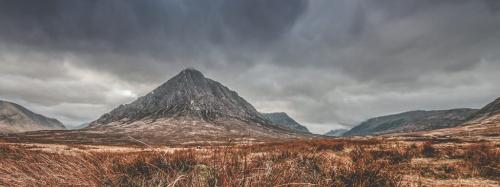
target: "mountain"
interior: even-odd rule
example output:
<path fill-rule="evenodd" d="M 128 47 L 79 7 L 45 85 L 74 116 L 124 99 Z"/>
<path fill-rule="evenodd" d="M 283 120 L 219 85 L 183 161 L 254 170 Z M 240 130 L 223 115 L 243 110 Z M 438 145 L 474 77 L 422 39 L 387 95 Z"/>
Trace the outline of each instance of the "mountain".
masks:
<path fill-rule="evenodd" d="M 160 141 L 171 143 L 179 143 L 221 140 L 228 140 L 264 138 L 275 138 L 294 137 L 298 135 L 289 130 L 275 126 L 263 116 L 250 104 L 235 92 L 218 82 L 207 78 L 200 71 L 193 69 L 186 69 L 146 95 L 129 104 L 123 105 L 102 116 L 82 130 L 89 132 L 124 134 L 142 138 L 147 141 L 154 142 Z"/>
<path fill-rule="evenodd" d="M 5 133 L 16 133 L 29 131 L 46 130 L 60 130 L 65 129 L 64 125 L 56 119 L 46 117 L 35 113 L 17 104 L 10 102 L 0 100 L 0 132 Z"/>
<path fill-rule="evenodd" d="M 413 111 L 397 114 L 373 118 L 368 120 L 353 128 L 344 134 L 344 136 L 365 135 L 375 135 L 392 133 L 409 132 L 429 130 L 453 127 L 461 124 L 467 120 L 469 116 L 471 116 L 479 110 L 473 109 L 452 109 L 450 110 L 418 111 Z"/>
<path fill-rule="evenodd" d="M 497 98 L 496 100 L 488 104 L 487 105 L 471 115 L 467 118 L 466 122 L 455 127 L 430 131 L 419 133 L 421 134 L 435 136 L 454 136 L 477 137 L 498 139 L 500 136 L 500 98 Z"/>
<path fill-rule="evenodd" d="M 500 115 L 500 98 L 497 98 L 496 100 L 488 104 L 472 115 L 467 119 L 471 120 L 478 120 L 488 118 L 496 115 Z"/>
<path fill-rule="evenodd" d="M 287 114 L 283 112 L 278 112 L 276 113 L 261 113 L 263 116 L 274 124 L 281 127 L 290 129 L 296 131 L 301 132 L 310 133 L 308 129 L 304 126 L 300 124 L 293 119 Z"/>
<path fill-rule="evenodd" d="M 334 129 L 336 130 L 332 130 L 324 134 L 325 136 L 329 136 L 338 137 L 345 135 L 343 134 L 350 130 L 346 129 Z"/>
<path fill-rule="evenodd" d="M 75 126 L 74 126 L 68 127 L 70 126 L 66 127 L 71 130 L 75 130 L 82 129 L 89 126 L 89 123 L 85 123 Z"/>

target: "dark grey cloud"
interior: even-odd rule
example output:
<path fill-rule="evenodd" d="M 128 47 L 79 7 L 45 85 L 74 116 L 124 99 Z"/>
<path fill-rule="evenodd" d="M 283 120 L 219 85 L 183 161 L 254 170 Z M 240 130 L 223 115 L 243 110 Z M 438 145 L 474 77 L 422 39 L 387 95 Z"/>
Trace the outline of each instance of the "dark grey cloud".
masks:
<path fill-rule="evenodd" d="M 158 55 L 164 53 L 165 49 L 176 48 L 195 47 L 206 43 L 223 45 L 234 43 L 241 45 L 251 44 L 260 42 L 267 43 L 277 39 L 290 28 L 307 7 L 307 1 L 301 0 L 277 0 L 273 1 L 259 0 L 250 1 L 238 0 L 219 0 L 209 1 L 189 0 L 185 1 L 167 0 L 146 0 L 142 1 L 128 0 L 112 0 L 106 1 L 84 0 L 68 1 L 64 0 L 32 1 L 8 1 L 2 1 L 0 20 L 2 26 L 1 35 L 2 39 L 16 43 L 21 42 L 32 45 L 48 48 L 76 50 L 95 52 L 103 49 L 115 52 L 146 52 Z"/>
<path fill-rule="evenodd" d="M 129 102 L 146 93 L 185 67 L 194 67 L 238 92 L 264 112 L 286 111 L 316 132 L 327 131 L 332 128 L 352 126 L 369 117 L 408 110 L 423 109 L 442 109 L 456 107 L 479 107 L 498 96 L 500 79 L 497 75 L 500 69 L 500 2 L 496 0 L 381 0 L 377 1 L 361 0 L 181 0 L 103 0 L 53 0 L 39 1 L 17 0 L 0 0 L 0 98 L 19 102 L 39 112 L 57 117 L 70 125 L 90 121 L 119 104 Z"/>

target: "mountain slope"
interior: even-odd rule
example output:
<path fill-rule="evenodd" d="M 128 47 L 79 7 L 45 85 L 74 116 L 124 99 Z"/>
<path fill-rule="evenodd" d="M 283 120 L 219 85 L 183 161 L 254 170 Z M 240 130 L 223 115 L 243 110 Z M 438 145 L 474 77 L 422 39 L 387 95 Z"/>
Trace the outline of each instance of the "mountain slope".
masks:
<path fill-rule="evenodd" d="M 72 127 L 68 126 L 67 129 L 71 130 L 75 130 L 82 129 L 89 126 L 89 123 L 85 123 L 75 126 L 70 126 Z"/>
<path fill-rule="evenodd" d="M 427 132 L 420 133 L 426 135 L 439 136 L 463 136 L 484 137 L 490 139 L 500 139 L 500 98 L 498 98 L 470 116 L 467 121 L 460 125 L 455 127 L 443 129 L 435 130 Z"/>
<path fill-rule="evenodd" d="M 325 136 L 329 136 L 338 137 L 342 136 L 348 131 L 350 130 L 347 129 L 334 129 L 336 130 L 332 130 L 324 134 Z"/>
<path fill-rule="evenodd" d="M 500 98 L 497 98 L 496 100 L 488 104 L 484 107 L 480 109 L 480 110 L 476 112 L 467 119 L 471 120 L 477 120 L 491 117 L 496 115 L 500 115 Z"/>
<path fill-rule="evenodd" d="M 281 127 L 290 129 L 296 131 L 301 132 L 310 133 L 308 129 L 304 126 L 300 124 L 293 119 L 287 114 L 283 112 L 278 112 L 276 113 L 261 113 L 263 116 L 274 124 Z"/>
<path fill-rule="evenodd" d="M 372 118 L 360 124 L 344 134 L 344 136 L 363 135 L 373 135 L 404 132 L 412 132 L 416 131 L 429 130 L 453 127 L 461 124 L 471 115 L 479 110 L 473 109 L 453 109 L 451 110 L 419 111 L 413 111 L 397 114 Z"/>
<path fill-rule="evenodd" d="M 149 141 L 174 141 L 178 142 L 214 140 L 222 139 L 253 138 L 269 138 L 292 137 L 297 135 L 291 131 L 277 127 L 259 113 L 255 108 L 236 93 L 218 82 L 204 77 L 202 73 L 193 69 L 186 69 L 146 95 L 129 104 L 120 106 L 93 122 L 83 130 L 101 133 L 119 133 L 145 138 Z"/>
<path fill-rule="evenodd" d="M 16 133 L 29 131 L 46 130 L 58 130 L 65 129 L 63 124 L 57 120 L 52 118 L 48 118 L 39 114 L 34 113 L 31 111 L 17 104 L 5 101 L 0 101 L 0 132 L 5 133 Z"/>

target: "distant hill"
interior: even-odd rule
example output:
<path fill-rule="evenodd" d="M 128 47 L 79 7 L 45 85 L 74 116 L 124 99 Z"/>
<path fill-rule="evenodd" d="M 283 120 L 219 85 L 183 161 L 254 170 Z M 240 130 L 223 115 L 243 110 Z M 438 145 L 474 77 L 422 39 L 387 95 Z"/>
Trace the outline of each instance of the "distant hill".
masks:
<path fill-rule="evenodd" d="M 15 133 L 31 131 L 44 130 L 60 130 L 65 129 L 64 125 L 56 119 L 46 117 L 42 115 L 33 112 L 17 104 L 10 102 L 0 100 L 0 133 Z"/>
<path fill-rule="evenodd" d="M 449 110 L 419 111 L 412 111 L 403 113 L 372 118 L 351 129 L 351 130 L 345 133 L 344 136 L 363 135 L 375 135 L 392 133 L 409 132 L 430 130 L 446 128 L 458 126 L 467 120 L 472 115 L 479 111 L 476 109 L 453 109 Z"/>
<path fill-rule="evenodd" d="M 279 112 L 275 113 L 261 113 L 263 116 L 274 124 L 281 127 L 290 129 L 296 131 L 310 133 L 308 129 L 304 126 L 300 124 L 293 119 L 287 114 L 283 112 Z"/>
<path fill-rule="evenodd" d="M 343 134 L 350 130 L 346 129 L 334 129 L 336 130 L 332 130 L 324 134 L 325 136 L 329 136 L 338 137 L 345 135 Z"/>

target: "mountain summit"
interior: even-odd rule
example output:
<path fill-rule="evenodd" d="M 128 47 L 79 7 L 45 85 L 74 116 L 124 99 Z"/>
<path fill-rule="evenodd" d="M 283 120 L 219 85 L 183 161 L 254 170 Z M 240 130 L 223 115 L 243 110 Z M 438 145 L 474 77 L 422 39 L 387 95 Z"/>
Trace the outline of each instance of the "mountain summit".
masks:
<path fill-rule="evenodd" d="M 97 120 L 98 123 L 108 123 L 119 120 L 136 121 L 147 117 L 151 118 L 180 117 L 185 116 L 198 117 L 206 121 L 211 121 L 221 117 L 230 117 L 248 121 L 263 123 L 267 122 L 257 111 L 255 108 L 242 98 L 235 92 L 217 82 L 207 78 L 199 71 L 194 69 L 185 69 L 177 75 L 145 96 L 140 98 L 132 103 L 127 105 L 122 105 L 116 109 Z"/>
<path fill-rule="evenodd" d="M 198 138 L 203 137 L 210 139 L 218 137 L 278 137 L 293 133 L 285 129 L 276 126 L 262 115 L 250 104 L 236 93 L 218 82 L 207 78 L 200 71 L 193 69 L 186 69 L 146 95 L 129 104 L 120 106 L 91 123 L 87 130 L 93 130 L 133 134 L 139 136 L 175 137 L 179 140 L 190 137 Z"/>

